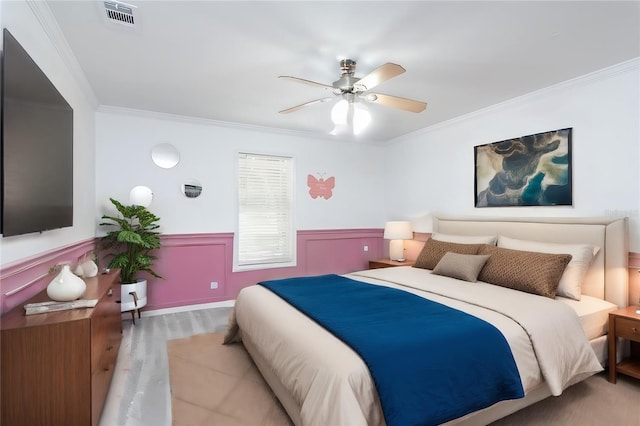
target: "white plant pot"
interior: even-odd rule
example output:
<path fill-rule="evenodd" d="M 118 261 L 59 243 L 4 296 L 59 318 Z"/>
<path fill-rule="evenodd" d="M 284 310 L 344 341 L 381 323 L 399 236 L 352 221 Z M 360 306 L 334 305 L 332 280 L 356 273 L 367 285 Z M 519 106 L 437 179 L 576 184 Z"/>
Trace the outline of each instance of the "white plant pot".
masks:
<path fill-rule="evenodd" d="M 147 303 L 147 280 L 139 280 L 138 282 L 130 284 L 121 284 L 121 312 L 125 312 L 144 307 Z M 135 292 L 137 295 L 137 306 L 133 296 L 130 292 Z"/>

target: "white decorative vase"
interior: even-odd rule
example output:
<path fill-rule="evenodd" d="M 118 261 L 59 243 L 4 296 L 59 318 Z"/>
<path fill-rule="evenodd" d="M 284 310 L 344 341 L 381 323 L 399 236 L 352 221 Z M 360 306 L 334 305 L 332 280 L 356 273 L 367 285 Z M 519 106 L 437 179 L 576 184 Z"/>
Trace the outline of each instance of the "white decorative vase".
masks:
<path fill-rule="evenodd" d="M 98 268 L 95 262 L 94 261 L 90 259 L 81 264 L 81 265 L 83 273 L 82 277 L 95 277 L 98 273 Z"/>
<path fill-rule="evenodd" d="M 129 284 L 121 284 L 121 312 L 126 312 L 144 307 L 147 303 L 147 280 L 139 280 L 138 282 Z M 135 292 L 137 297 L 137 305 L 132 293 Z"/>
<path fill-rule="evenodd" d="M 47 287 L 47 293 L 50 298 L 55 301 L 72 301 L 78 299 L 85 293 L 86 285 L 83 280 L 71 272 L 69 265 L 63 265 L 62 269 L 58 275 L 53 279 Z"/>

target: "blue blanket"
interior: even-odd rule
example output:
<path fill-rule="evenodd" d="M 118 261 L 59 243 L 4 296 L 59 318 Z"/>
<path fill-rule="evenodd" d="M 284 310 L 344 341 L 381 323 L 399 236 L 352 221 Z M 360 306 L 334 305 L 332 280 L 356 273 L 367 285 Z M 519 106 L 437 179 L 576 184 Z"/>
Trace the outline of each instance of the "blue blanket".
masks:
<path fill-rule="evenodd" d="M 524 393 L 517 368 L 508 344 L 500 331 L 490 324 L 473 316 L 401 290 L 369 284 L 336 275 L 326 275 L 267 281 L 260 283 L 313 319 L 356 351 L 368 366 L 376 386 L 387 425 L 436 425 L 489 406 L 501 400 L 521 398 Z"/>

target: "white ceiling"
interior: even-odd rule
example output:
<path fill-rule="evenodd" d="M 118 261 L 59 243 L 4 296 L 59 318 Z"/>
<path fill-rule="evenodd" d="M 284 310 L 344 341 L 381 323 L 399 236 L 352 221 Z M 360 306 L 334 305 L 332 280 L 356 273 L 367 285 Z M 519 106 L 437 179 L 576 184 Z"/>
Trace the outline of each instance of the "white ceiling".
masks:
<path fill-rule="evenodd" d="M 334 102 L 320 103 L 286 115 L 277 111 L 328 95 L 323 89 L 278 79 L 278 75 L 291 75 L 330 85 L 339 75 L 338 59 L 351 58 L 358 62 L 356 76 L 360 77 L 386 62 L 399 63 L 407 72 L 379 85 L 374 91 L 428 102 L 427 110 L 417 114 L 371 104 L 372 124 L 359 138 L 365 141 L 384 141 L 564 81 L 640 56 L 640 1 L 528 1 L 445 1 L 312 2 L 294 1 L 128 1 L 137 6 L 135 29 L 106 21 L 102 1 L 52 1 L 48 4 L 101 105 L 134 109 L 296 131 L 328 134 L 333 128 L 329 113 Z"/>

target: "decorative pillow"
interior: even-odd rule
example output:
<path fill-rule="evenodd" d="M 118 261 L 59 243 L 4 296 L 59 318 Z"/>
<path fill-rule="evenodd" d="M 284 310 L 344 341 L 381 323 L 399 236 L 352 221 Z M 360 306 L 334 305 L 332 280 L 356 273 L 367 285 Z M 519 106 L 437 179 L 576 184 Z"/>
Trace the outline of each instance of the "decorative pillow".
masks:
<path fill-rule="evenodd" d="M 440 241 L 451 242 L 463 244 L 484 244 L 495 245 L 498 238 L 497 236 L 479 236 L 457 235 L 452 234 L 432 233 L 431 238 Z"/>
<path fill-rule="evenodd" d="M 451 252 L 447 252 L 441 259 L 431 273 L 476 283 L 478 275 L 485 264 L 490 255 L 470 255 Z"/>
<path fill-rule="evenodd" d="M 566 266 L 572 258 L 570 254 L 552 254 L 508 249 L 489 245 L 485 245 L 479 250 L 479 254 L 490 254 L 491 256 L 485 264 L 479 275 L 478 280 L 505 287 L 551 298 L 555 298 L 559 282 Z"/>
<path fill-rule="evenodd" d="M 581 300 L 581 286 L 590 264 L 593 258 L 598 251 L 600 247 L 584 244 L 565 244 L 551 243 L 514 239 L 500 235 L 498 239 L 498 247 L 513 249 L 555 254 L 570 254 L 572 258 L 561 277 L 557 291 L 557 295 L 576 300 Z"/>
<path fill-rule="evenodd" d="M 439 241 L 429 238 L 425 243 L 413 266 L 419 268 L 428 269 L 432 270 L 447 252 L 451 252 L 463 254 L 477 254 L 478 250 L 484 245 L 480 244 L 463 244 Z"/>

